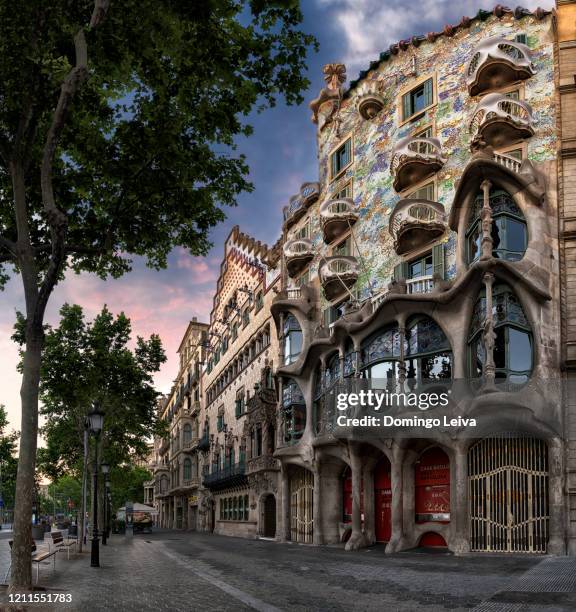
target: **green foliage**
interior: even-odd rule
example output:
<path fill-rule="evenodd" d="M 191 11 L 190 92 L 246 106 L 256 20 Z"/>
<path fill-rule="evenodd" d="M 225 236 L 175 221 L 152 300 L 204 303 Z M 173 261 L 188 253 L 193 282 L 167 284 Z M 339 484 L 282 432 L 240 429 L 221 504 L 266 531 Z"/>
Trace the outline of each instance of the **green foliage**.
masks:
<path fill-rule="evenodd" d="M 105 415 L 103 450 L 106 459 L 113 465 L 117 465 L 135 456 L 144 456 L 148 451 L 147 440 L 150 436 L 163 432 L 163 424 L 156 414 L 157 393 L 154 388 L 152 376 L 166 359 L 159 337 L 153 334 L 147 341 L 139 336 L 131 349 L 131 321 L 122 313 L 116 317 L 105 307 L 92 322 L 86 322 L 81 306 L 65 304 L 60 311 L 61 319 L 58 328 L 46 328 L 43 364 L 41 370 L 40 395 L 46 420 L 42 431 L 47 445 L 38 451 L 39 470 L 54 480 L 66 473 L 80 478 L 82 467 L 84 426 L 86 415 L 95 400 L 99 401 Z"/>
<path fill-rule="evenodd" d="M 130 268 L 129 254 L 145 256 L 150 266 L 163 267 L 170 249 L 179 244 L 194 254 L 205 254 L 209 246 L 207 231 L 224 218 L 221 205 L 234 205 L 237 194 L 249 188 L 246 160 L 234 151 L 235 137 L 251 133 L 245 117 L 254 110 L 274 105 L 281 94 L 288 103 L 298 103 L 309 82 L 302 75 L 307 47 L 316 41 L 298 30 L 302 17 L 297 0 L 128 0 L 110 5 L 102 23 L 96 28 L 87 27 L 95 3 L 87 0 L 13 0 L 0 2 L 0 237 L 16 242 L 17 236 L 11 161 L 18 157 L 24 167 L 29 231 L 39 274 L 48 269 L 53 238 L 40 193 L 40 161 L 64 79 L 77 60 L 73 36 L 84 27 L 88 58 L 88 76 L 76 92 L 61 132 L 53 166 L 55 204 L 67 215 L 66 260 L 58 267 L 82 270 L 117 276 Z M 0 284 L 6 280 L 1 265 L 24 263 L 9 256 L 10 249 L 0 242 Z"/>
<path fill-rule="evenodd" d="M 82 487 L 81 480 L 68 475 L 63 475 L 48 486 L 47 496 L 42 498 L 40 502 L 40 513 L 54 515 L 55 513 L 70 514 L 75 514 L 80 511 L 81 507 L 82 493 Z M 69 508 L 68 504 L 69 500 L 73 503 L 73 507 Z"/>
<path fill-rule="evenodd" d="M 128 501 L 143 503 L 144 487 L 143 489 L 144 482 L 152 479 L 151 473 L 143 467 L 126 464 L 111 469 L 110 476 L 110 480 L 112 500 L 112 509 L 114 511 L 123 506 Z"/>

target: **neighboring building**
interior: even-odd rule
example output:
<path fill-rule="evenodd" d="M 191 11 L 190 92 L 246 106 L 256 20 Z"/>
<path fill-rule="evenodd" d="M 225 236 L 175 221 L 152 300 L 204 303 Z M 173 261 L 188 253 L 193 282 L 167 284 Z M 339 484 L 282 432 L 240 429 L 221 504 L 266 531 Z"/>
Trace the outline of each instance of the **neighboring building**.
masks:
<path fill-rule="evenodd" d="M 170 393 L 160 408 L 161 417 L 167 422 L 169 433 L 167 437 L 157 442 L 158 459 L 155 474 L 155 497 L 158 501 L 159 518 L 158 522 L 161 527 L 180 529 L 195 529 L 197 524 L 199 476 L 200 470 L 197 448 L 200 434 L 199 420 L 202 385 L 201 369 L 205 361 L 207 332 L 208 326 L 193 319 L 189 324 L 178 350 L 180 360 L 178 375 Z"/>
<path fill-rule="evenodd" d="M 235 227 L 226 241 L 208 332 L 207 364 L 203 376 L 204 400 L 201 419 L 204 442 L 201 448 L 203 455 L 203 487 L 201 504 L 204 511 L 199 527 L 222 534 L 254 537 L 265 530 L 259 517 L 263 516 L 264 506 L 276 505 L 278 462 L 271 457 L 275 449 L 276 425 L 276 402 L 272 372 L 277 365 L 278 345 L 270 308 L 280 279 L 280 246 L 269 248 L 241 232 Z M 271 411 L 262 410 L 262 398 L 266 399 L 272 394 Z"/>
<path fill-rule="evenodd" d="M 281 241 L 270 250 L 235 228 L 228 238 L 199 369 L 198 441 L 191 447 L 202 475 L 197 484 L 198 514 L 179 521 L 177 496 L 186 504 L 181 487 L 159 495 L 158 479 L 166 476 L 157 468 L 156 487 L 166 526 L 196 528 L 224 534 L 322 544 L 345 542 L 349 550 L 381 541 L 389 553 L 422 545 L 447 547 L 455 552 L 576 553 L 576 397 L 557 383 L 576 379 L 576 326 L 572 303 L 576 228 L 576 2 L 558 1 L 557 11 L 494 8 L 441 31 L 396 43 L 345 89 L 346 69 L 341 63 L 324 66 L 326 86 L 310 105 L 317 125 L 319 181 L 304 184 L 285 209 Z M 367 439 L 334 430 L 332 392 L 349 379 L 401 388 L 413 381 L 462 382 L 463 412 L 490 424 L 474 438 L 454 436 L 445 430 L 431 430 L 427 438 L 385 434 Z M 177 434 L 158 445 L 159 466 L 179 465 Z M 178 383 L 162 409 L 173 431 L 178 430 Z"/>

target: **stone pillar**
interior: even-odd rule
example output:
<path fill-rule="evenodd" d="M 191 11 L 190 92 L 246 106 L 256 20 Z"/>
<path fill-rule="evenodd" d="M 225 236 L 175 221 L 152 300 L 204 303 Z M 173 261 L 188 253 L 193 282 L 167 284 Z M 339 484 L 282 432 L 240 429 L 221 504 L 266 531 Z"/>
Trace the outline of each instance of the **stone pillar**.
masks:
<path fill-rule="evenodd" d="M 402 549 L 404 537 L 403 496 L 404 498 L 403 475 L 403 467 L 405 456 L 405 450 L 394 443 L 392 451 L 391 466 L 391 487 L 392 497 L 391 502 L 392 506 L 391 519 L 391 537 L 390 541 L 386 547 L 386 553 L 392 553 Z"/>
<path fill-rule="evenodd" d="M 362 463 L 360 455 L 355 444 L 349 442 L 350 456 L 350 463 L 352 478 L 352 532 L 350 538 L 346 544 L 345 550 L 356 550 L 362 547 L 366 546 L 366 540 L 362 531 L 361 514 L 361 491 Z"/>
<path fill-rule="evenodd" d="M 405 343 L 406 329 L 403 321 L 399 326 L 398 330 L 399 334 L 400 342 L 400 349 L 399 360 L 398 373 L 399 391 L 402 391 L 404 389 L 404 385 L 406 381 L 406 374 L 407 370 L 405 360 L 405 354 L 404 347 Z"/>
<path fill-rule="evenodd" d="M 483 338 L 485 351 L 485 359 L 483 375 L 484 376 L 483 391 L 491 390 L 495 390 L 495 373 L 494 350 L 496 335 L 494 331 L 493 304 L 493 292 L 494 274 L 490 272 L 486 272 L 483 276 L 483 281 L 485 286 L 486 302 L 486 316 L 484 324 Z"/>
<path fill-rule="evenodd" d="M 492 233 L 492 212 L 490 204 L 490 190 L 491 184 L 489 180 L 484 180 L 481 184 L 481 188 L 483 191 L 483 205 L 481 213 L 481 225 L 482 229 L 481 246 L 481 255 L 480 259 L 484 260 L 492 258 L 493 244 Z"/>
<path fill-rule="evenodd" d="M 549 513 L 550 519 L 549 526 L 549 530 L 548 554 L 562 555 L 566 554 L 566 525 L 564 491 L 564 458 L 562 441 L 558 438 L 553 438 L 548 441 L 549 467 Z"/>
<path fill-rule="evenodd" d="M 320 545 L 324 543 L 322 519 L 322 510 L 323 498 L 321 490 L 321 466 L 318 465 L 313 471 L 314 482 L 313 489 L 313 543 Z"/>
<path fill-rule="evenodd" d="M 453 467 L 451 469 L 451 481 L 450 502 L 452 540 L 450 548 L 454 553 L 459 554 L 467 553 L 470 549 L 469 536 L 468 513 L 468 486 L 467 463 L 467 450 L 465 441 L 461 440 L 457 443 L 454 453 Z"/>
<path fill-rule="evenodd" d="M 321 480 L 320 484 L 321 488 L 321 497 L 322 503 L 321 520 L 323 544 L 334 544 L 340 542 L 340 524 L 342 520 L 342 504 L 341 497 L 342 483 L 341 479 L 342 467 L 341 463 L 336 464 L 324 463 L 322 467 Z"/>
<path fill-rule="evenodd" d="M 172 528 L 175 529 L 177 528 L 177 509 L 176 496 L 172 496 L 173 510 L 173 524 Z"/>
<path fill-rule="evenodd" d="M 375 510 L 374 487 L 374 465 L 366 465 L 363 470 L 364 498 L 364 533 L 367 545 L 374 544 L 376 540 L 375 531 Z"/>
<path fill-rule="evenodd" d="M 281 482 L 280 493 L 280 504 L 281 510 L 277 527 L 278 539 L 283 542 L 291 540 L 290 531 L 290 497 L 289 476 L 287 468 L 282 464 L 280 475 Z"/>

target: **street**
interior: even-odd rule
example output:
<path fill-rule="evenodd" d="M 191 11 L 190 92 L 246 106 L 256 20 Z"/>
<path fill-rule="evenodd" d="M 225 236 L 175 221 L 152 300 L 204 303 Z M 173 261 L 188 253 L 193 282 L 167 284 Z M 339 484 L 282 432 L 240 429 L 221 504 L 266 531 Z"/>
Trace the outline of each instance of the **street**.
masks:
<path fill-rule="evenodd" d="M 99 611 L 108 610 L 136 611 L 159 610 L 184 611 L 211 610 L 329 610 L 333 611 L 364 610 L 408 611 L 421 610 L 461 610 L 518 612 L 523 611 L 555 612 L 576 609 L 576 559 L 565 557 L 476 556 L 456 557 L 449 555 L 412 552 L 386 556 L 380 546 L 351 553 L 336 547 L 317 547 L 223 537 L 200 533 L 184 533 L 165 530 L 128 539 L 123 536 L 113 536 L 110 545 L 101 548 L 101 565 L 99 569 L 90 567 L 89 552 L 68 561 L 61 554 L 54 574 L 48 564 L 41 569 L 40 583 L 50 593 L 72 593 L 72 603 L 51 606 L 27 604 L 30 609 Z M 1 602 L 8 602 L 5 593 Z"/>

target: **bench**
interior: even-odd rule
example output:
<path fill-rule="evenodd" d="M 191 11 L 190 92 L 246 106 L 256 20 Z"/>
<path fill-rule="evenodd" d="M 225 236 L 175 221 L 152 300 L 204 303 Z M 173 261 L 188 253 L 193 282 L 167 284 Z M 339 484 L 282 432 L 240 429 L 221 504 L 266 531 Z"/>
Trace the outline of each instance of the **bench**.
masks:
<path fill-rule="evenodd" d="M 32 562 L 36 564 L 36 585 L 39 580 L 39 567 L 41 562 L 53 556 L 53 571 L 55 571 L 55 564 L 56 554 L 57 550 L 52 551 L 48 550 L 38 551 L 35 543 L 33 542 L 31 546 L 32 558 Z M 10 560 L 10 563 L 4 577 L 4 581 L 5 583 L 10 573 L 12 560 Z M 9 540 L 9 544 L 11 551 L 13 546 L 13 540 Z"/>
<path fill-rule="evenodd" d="M 49 549 L 50 551 L 54 547 L 54 553 L 66 551 L 68 559 L 70 558 L 70 548 L 74 546 L 75 548 L 77 545 L 77 539 L 64 538 L 62 532 L 58 531 L 50 532 L 52 543 L 48 543 Z"/>

